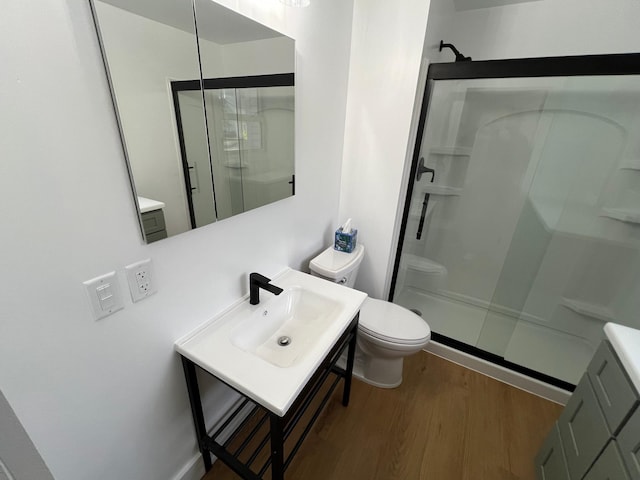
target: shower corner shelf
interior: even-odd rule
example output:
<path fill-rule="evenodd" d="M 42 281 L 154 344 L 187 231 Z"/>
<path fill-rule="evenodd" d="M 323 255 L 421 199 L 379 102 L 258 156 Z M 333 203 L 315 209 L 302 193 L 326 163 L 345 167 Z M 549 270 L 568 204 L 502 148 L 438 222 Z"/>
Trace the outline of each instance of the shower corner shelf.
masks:
<path fill-rule="evenodd" d="M 636 209 L 622 208 L 603 208 L 600 216 L 606 217 L 627 223 L 640 224 L 640 210 Z"/>
<path fill-rule="evenodd" d="M 472 151 L 472 147 L 448 146 L 442 146 L 438 147 L 433 147 L 429 149 L 429 153 L 433 155 L 454 156 L 463 157 L 467 156 L 471 156 Z"/>
<path fill-rule="evenodd" d="M 563 307 L 567 308 L 576 313 L 605 322 L 616 322 L 615 316 L 613 310 L 608 307 L 591 303 L 576 299 L 562 297 L 560 303 Z"/>
<path fill-rule="evenodd" d="M 405 254 L 403 258 L 404 264 L 405 266 L 429 275 L 447 275 L 448 272 L 445 266 L 425 257 L 423 257 L 413 254 Z"/>
<path fill-rule="evenodd" d="M 634 159 L 628 159 L 621 164 L 619 168 L 621 170 L 629 170 L 640 171 L 640 160 Z"/>
<path fill-rule="evenodd" d="M 223 163 L 225 167 L 233 169 L 244 169 L 249 167 L 247 163 L 242 161 L 238 162 L 231 161 L 227 161 Z"/>
<path fill-rule="evenodd" d="M 428 193 L 433 195 L 454 196 L 459 196 L 462 192 L 462 188 L 453 187 L 444 185 L 429 184 L 422 187 L 422 193 Z"/>

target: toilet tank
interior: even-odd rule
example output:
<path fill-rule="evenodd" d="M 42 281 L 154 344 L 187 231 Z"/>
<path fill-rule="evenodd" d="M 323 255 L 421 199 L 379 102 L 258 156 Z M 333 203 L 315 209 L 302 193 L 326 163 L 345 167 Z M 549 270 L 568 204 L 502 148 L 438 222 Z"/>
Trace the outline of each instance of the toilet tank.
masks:
<path fill-rule="evenodd" d="M 364 245 L 358 244 L 352 253 L 341 252 L 336 250 L 331 246 L 325 250 L 311 261 L 309 266 L 311 274 L 346 286 L 350 288 L 354 286 L 360 265 L 364 255 Z"/>

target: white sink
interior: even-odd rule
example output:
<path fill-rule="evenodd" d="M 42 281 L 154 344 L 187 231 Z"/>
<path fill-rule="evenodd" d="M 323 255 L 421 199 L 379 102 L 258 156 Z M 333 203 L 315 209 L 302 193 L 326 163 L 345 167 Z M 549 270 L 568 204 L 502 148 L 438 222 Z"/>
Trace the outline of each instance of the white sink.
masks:
<path fill-rule="evenodd" d="M 230 337 L 231 343 L 245 351 L 251 353 L 276 366 L 285 368 L 291 366 L 301 359 L 314 343 L 335 319 L 336 315 L 340 308 L 340 304 L 330 298 L 299 286 L 292 286 L 277 296 L 261 304 L 260 308 L 238 323 Z"/>
<path fill-rule="evenodd" d="M 367 294 L 294 270 L 288 269 L 273 278 L 271 283 L 283 289 L 282 293 L 277 296 L 260 289 L 260 304 L 250 305 L 248 295 L 176 342 L 175 350 L 221 380 L 279 415 L 284 415 L 295 399 L 339 338 L 345 332 L 366 298 Z M 282 337 L 287 337 L 291 340 L 287 346 L 278 345 L 278 339 Z"/>

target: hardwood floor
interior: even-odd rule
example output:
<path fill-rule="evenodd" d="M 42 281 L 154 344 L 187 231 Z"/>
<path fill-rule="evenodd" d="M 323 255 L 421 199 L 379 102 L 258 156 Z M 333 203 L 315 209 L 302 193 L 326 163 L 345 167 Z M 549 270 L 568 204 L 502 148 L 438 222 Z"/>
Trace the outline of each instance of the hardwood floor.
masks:
<path fill-rule="evenodd" d="M 346 408 L 341 405 L 341 386 L 337 390 L 285 474 L 287 480 L 534 480 L 533 459 L 547 433 L 562 410 L 561 406 L 514 388 L 425 352 L 421 352 L 405 360 L 403 384 L 398 389 L 387 390 L 375 388 L 354 379 L 350 405 Z M 229 480 L 239 478 L 221 462 L 217 462 L 203 480 Z"/>

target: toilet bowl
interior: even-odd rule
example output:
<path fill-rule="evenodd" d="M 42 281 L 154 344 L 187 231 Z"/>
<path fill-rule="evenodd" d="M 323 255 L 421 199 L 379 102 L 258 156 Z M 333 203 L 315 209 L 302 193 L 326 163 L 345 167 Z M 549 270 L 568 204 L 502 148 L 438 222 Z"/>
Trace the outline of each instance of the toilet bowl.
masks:
<path fill-rule="evenodd" d="M 362 368 L 363 380 L 373 385 L 384 388 L 393 388 L 399 386 L 402 381 L 403 358 L 421 350 L 429 343 L 431 333 L 428 325 L 421 317 L 401 306 L 388 302 L 367 297 L 361 308 L 357 343 L 362 353 Z"/>
<path fill-rule="evenodd" d="M 403 358 L 417 352 L 424 348 L 430 339 L 431 331 L 426 321 L 419 316 L 405 308 L 395 304 L 368 297 L 363 304 L 360 312 L 354 375 L 369 384 L 383 388 L 394 388 L 402 383 Z M 364 253 L 364 246 L 359 244 L 352 253 L 339 252 L 329 247 L 310 262 L 311 274 L 349 287 L 353 287 Z"/>

